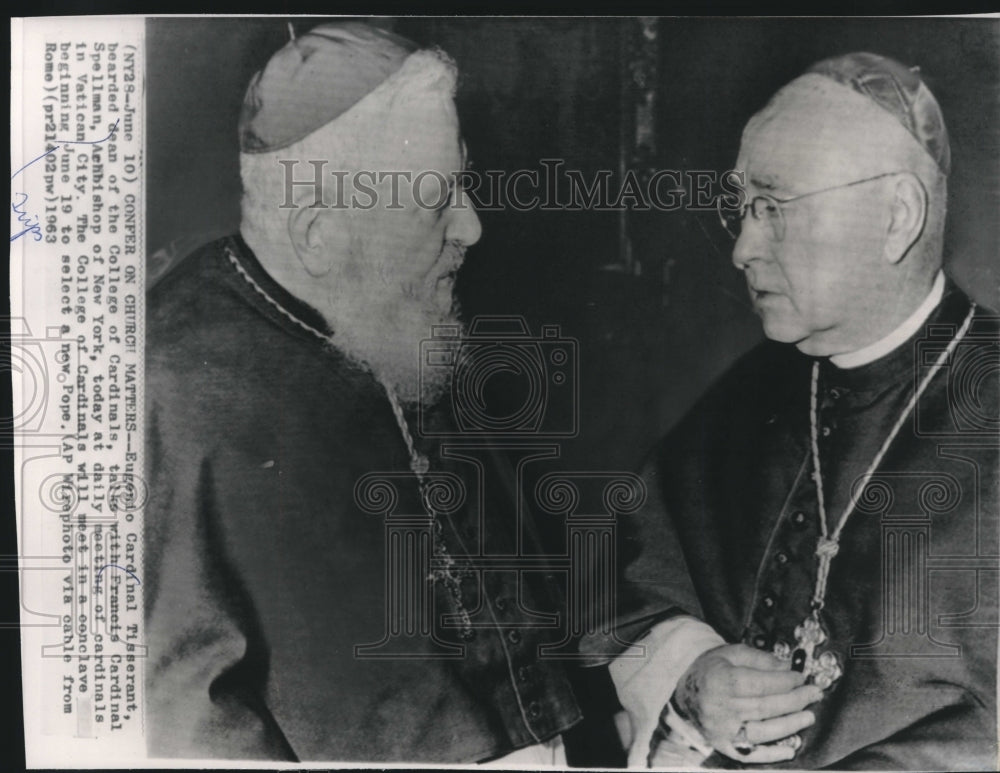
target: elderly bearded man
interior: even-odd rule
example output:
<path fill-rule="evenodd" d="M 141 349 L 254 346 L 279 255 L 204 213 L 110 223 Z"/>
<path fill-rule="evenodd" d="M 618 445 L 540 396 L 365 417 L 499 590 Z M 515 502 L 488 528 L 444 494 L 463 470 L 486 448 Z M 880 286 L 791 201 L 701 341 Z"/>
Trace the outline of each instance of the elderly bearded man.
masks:
<path fill-rule="evenodd" d="M 950 149 L 939 106 L 916 72 L 881 56 L 859 53 L 823 61 L 779 91 L 744 130 L 737 167 L 745 176 L 745 201 L 721 201 L 721 215 L 736 240 L 733 254 L 768 338 L 720 380 L 656 449 L 644 473 L 652 497 L 623 542 L 619 608 L 621 637 L 633 641 L 644 633 L 645 658 L 618 658 L 611 672 L 632 722 L 631 764 L 724 766 L 762 764 L 810 769 L 996 769 L 998 383 L 996 319 L 974 303 L 941 271 Z"/>
<path fill-rule="evenodd" d="M 359 508 L 355 485 L 369 473 L 386 473 L 394 480 L 400 513 L 421 513 L 433 497 L 420 497 L 419 486 L 436 475 L 460 476 L 467 490 L 463 510 L 433 513 L 435 558 L 440 562 L 461 553 L 487 509 L 515 513 L 513 504 L 477 500 L 472 465 L 446 458 L 414 433 L 416 406 L 433 402 L 446 384 L 425 379 L 419 392 L 419 343 L 437 323 L 456 323 L 451 287 L 466 248 L 481 236 L 477 214 L 453 187 L 437 209 L 420 206 L 413 188 L 387 178 L 375 204 L 345 177 L 326 176 L 327 187 L 287 184 L 282 160 L 294 159 L 296 180 L 318 159 L 329 161 L 322 171 L 438 172 L 453 180 L 464 164 L 454 101 L 455 65 L 442 54 L 362 24 L 323 24 L 280 50 L 250 84 L 240 122 L 241 173 L 244 185 L 240 234 L 206 245 L 169 270 L 149 294 L 146 384 L 150 501 L 146 511 L 147 731 L 152 756 L 468 763 L 492 759 L 537 765 L 559 761 L 559 733 L 579 720 L 579 711 L 562 669 L 537 657 L 541 637 L 519 611 L 551 609 L 541 594 L 497 571 L 481 582 L 444 568 L 434 574 L 434 636 L 414 636 L 400 649 L 380 645 L 388 631 L 385 518 Z M 514 539 L 494 523 L 491 539 Z M 423 598 L 421 587 L 406 587 L 400 592 Z M 410 584 L 430 582 L 429 571 Z"/>

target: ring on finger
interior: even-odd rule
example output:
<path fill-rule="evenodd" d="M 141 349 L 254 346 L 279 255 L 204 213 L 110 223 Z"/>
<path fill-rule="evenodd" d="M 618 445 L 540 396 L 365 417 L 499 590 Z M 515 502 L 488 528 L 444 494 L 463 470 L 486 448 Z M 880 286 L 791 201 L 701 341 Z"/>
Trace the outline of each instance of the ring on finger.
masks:
<path fill-rule="evenodd" d="M 798 734 L 794 734 L 776 742 L 775 743 L 776 746 L 785 746 L 790 748 L 794 751 L 798 751 L 802 744 L 802 738 Z"/>

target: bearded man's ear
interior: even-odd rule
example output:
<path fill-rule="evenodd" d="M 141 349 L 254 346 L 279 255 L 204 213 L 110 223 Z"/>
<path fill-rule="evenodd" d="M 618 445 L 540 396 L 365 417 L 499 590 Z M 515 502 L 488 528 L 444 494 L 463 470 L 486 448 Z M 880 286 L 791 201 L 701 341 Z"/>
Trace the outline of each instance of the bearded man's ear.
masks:
<path fill-rule="evenodd" d="M 325 242 L 324 227 L 330 213 L 329 208 L 322 206 L 299 207 L 292 211 L 288 219 L 288 233 L 290 241 L 300 262 L 310 276 L 317 277 L 325 276 L 332 269 L 334 252 Z"/>

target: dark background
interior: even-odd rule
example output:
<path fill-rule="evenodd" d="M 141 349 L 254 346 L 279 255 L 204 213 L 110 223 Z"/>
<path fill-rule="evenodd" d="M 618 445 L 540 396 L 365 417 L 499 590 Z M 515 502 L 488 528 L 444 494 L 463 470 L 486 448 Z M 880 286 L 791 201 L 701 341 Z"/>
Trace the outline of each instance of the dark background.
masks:
<path fill-rule="evenodd" d="M 946 266 L 959 283 L 979 301 L 1000 308 L 998 253 L 1000 192 L 1000 25 L 996 20 L 928 19 L 660 19 L 654 39 L 644 38 L 638 19 L 400 18 L 374 21 L 424 45 L 439 45 L 456 59 L 460 73 L 457 103 L 470 156 L 478 170 L 538 169 L 540 158 L 559 158 L 588 175 L 599 169 L 652 168 L 725 171 L 734 164 L 743 124 L 779 88 L 820 58 L 865 49 L 917 65 L 941 104 L 951 135 L 952 160 Z M 730 245 L 712 212 L 526 212 L 482 211 L 483 239 L 469 251 L 457 288 L 466 314 L 523 314 L 536 334 L 541 324 L 559 323 L 563 334 L 580 341 L 580 435 L 562 443 L 562 465 L 570 469 L 630 470 L 716 376 L 761 338 L 759 323 L 749 307 L 742 278 L 729 262 Z M 286 19 L 158 19 L 149 21 L 147 47 L 147 239 L 152 277 L 200 242 L 238 229 L 240 190 L 235 126 L 246 82 L 290 36 Z M 590 721 L 569 737 L 570 761 L 609 765 L 619 763 L 606 715 L 607 680 L 602 674 L 579 686 Z M 643 143 L 637 139 L 636 100 L 649 92 L 654 99 L 652 134 Z M 291 22 L 299 35 L 320 21 L 298 18 Z"/>
<path fill-rule="evenodd" d="M 998 255 L 1000 188 L 1000 26 L 995 19 L 660 19 L 655 43 L 636 44 L 641 23 L 635 19 L 380 18 L 374 21 L 426 45 L 440 45 L 456 59 L 460 70 L 458 107 L 470 155 L 477 169 L 538 169 L 540 158 L 564 158 L 568 169 L 617 169 L 623 153 L 632 164 L 680 170 L 726 170 L 734 163 L 743 124 L 780 87 L 820 58 L 856 50 L 870 50 L 917 65 L 941 104 L 951 134 L 953 165 L 946 267 L 978 301 L 1000 307 Z M 469 253 L 457 287 L 466 312 L 525 314 L 534 332 L 545 322 L 580 340 L 580 436 L 562 445 L 566 466 L 628 470 L 725 367 L 760 338 L 759 323 L 750 311 L 741 277 L 729 262 L 730 245 L 712 212 L 632 212 L 624 226 L 615 212 L 482 211 L 483 238 Z M 200 240 L 236 230 L 240 218 L 236 121 L 246 82 L 288 38 L 288 22 L 282 19 L 187 19 L 150 20 L 148 41 L 147 242 L 150 251 L 185 251 Z M 649 157 L 637 159 L 632 118 L 637 90 L 629 74 L 643 55 L 654 55 L 655 147 Z M 631 270 L 623 271 L 623 234 L 631 245 Z M 299 17 L 292 22 L 299 35 L 319 21 Z"/>

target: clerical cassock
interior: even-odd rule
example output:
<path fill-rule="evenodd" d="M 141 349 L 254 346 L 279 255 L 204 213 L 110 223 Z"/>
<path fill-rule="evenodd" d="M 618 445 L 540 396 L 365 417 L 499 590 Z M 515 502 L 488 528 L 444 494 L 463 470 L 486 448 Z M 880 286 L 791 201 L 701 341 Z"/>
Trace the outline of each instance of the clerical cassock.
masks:
<path fill-rule="evenodd" d="M 836 664 L 824 698 L 811 706 L 817 722 L 801 733 L 802 747 L 786 767 L 805 769 L 995 769 L 997 762 L 996 670 L 998 610 L 998 329 L 996 316 L 975 304 L 942 274 L 907 338 L 873 361 L 847 368 L 802 354 L 794 346 L 765 341 L 737 363 L 656 448 L 644 471 L 650 498 L 641 513 L 621 520 L 618 637 L 646 644 L 645 660 L 629 666 L 633 687 L 666 704 L 674 685 L 658 683 L 651 669 L 658 659 L 678 670 L 694 657 L 678 640 L 678 629 L 695 624 L 696 652 L 716 642 L 742 643 L 786 656 L 804 657 L 803 622 L 818 621 L 824 641 L 810 646 L 809 660 Z M 818 603 L 819 542 L 839 527 L 848 510 Z M 701 761 L 710 767 L 740 765 L 715 753 Z M 660 719 L 659 735 L 669 735 L 668 708 Z"/>

